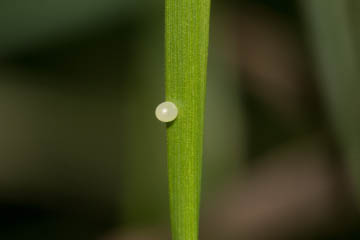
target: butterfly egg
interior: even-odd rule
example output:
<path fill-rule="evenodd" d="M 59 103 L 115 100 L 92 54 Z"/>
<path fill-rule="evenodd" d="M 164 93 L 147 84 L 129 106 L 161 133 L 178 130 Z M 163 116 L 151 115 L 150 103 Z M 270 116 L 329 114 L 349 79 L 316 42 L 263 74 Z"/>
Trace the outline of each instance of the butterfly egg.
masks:
<path fill-rule="evenodd" d="M 175 120 L 178 114 L 178 110 L 175 104 L 171 102 L 164 102 L 160 104 L 156 107 L 155 114 L 158 120 L 159 120 L 162 122 L 170 122 Z"/>

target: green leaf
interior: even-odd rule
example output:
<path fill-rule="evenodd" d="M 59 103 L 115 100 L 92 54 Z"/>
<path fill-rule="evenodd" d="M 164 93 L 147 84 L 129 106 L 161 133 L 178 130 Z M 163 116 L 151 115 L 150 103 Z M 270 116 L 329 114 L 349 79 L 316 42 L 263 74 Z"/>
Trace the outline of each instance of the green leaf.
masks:
<path fill-rule="evenodd" d="M 360 98 L 359 92 L 360 88 L 359 55 L 359 49 L 360 45 L 359 38 L 357 5 L 359 5 L 358 0 L 330 0 L 324 1 L 317 0 L 313 1 L 309 0 L 303 2 L 309 26 L 311 30 L 315 56 L 320 68 L 322 79 L 321 84 L 323 88 L 328 107 L 341 149 L 348 164 L 347 169 L 349 169 L 357 194 L 360 200 L 360 163 L 359 159 L 360 153 L 360 149 L 359 145 L 360 141 L 360 109 L 358 105 Z"/>
<path fill-rule="evenodd" d="M 169 175 L 170 209 L 173 240 L 198 240 L 199 205 L 200 199 L 201 171 L 203 147 L 204 109 L 205 104 L 206 78 L 209 32 L 210 0 L 166 0 L 166 100 L 176 104 L 179 111 L 178 118 L 167 126 L 168 165 Z"/>

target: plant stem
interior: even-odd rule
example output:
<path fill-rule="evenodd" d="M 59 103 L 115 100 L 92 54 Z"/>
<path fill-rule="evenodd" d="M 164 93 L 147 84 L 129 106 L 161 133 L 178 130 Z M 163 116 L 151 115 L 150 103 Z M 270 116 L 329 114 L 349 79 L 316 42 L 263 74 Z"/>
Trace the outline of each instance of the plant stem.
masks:
<path fill-rule="evenodd" d="M 176 104 L 179 111 L 178 117 L 174 122 L 167 125 L 167 136 L 170 206 L 172 234 L 173 240 L 198 240 L 199 204 L 200 200 L 201 174 L 203 143 L 204 109 L 205 101 L 207 64 L 209 32 L 210 0 L 166 0 L 166 100 Z"/>

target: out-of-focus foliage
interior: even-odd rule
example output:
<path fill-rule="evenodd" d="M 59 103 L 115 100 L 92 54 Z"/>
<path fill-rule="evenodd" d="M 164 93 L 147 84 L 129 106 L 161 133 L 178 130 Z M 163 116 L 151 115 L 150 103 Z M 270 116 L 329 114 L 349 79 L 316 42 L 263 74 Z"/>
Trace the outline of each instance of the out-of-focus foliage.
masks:
<path fill-rule="evenodd" d="M 359 146 L 360 140 L 360 109 L 358 105 L 360 101 L 360 97 L 359 93 L 360 85 L 359 59 L 360 55 L 360 43 L 358 23 L 359 19 L 358 15 L 359 1 L 346 0 L 342 1 L 335 0 L 323 1 L 312 1 L 308 0 L 303 2 L 307 19 L 308 26 L 312 31 L 313 48 L 322 78 L 321 84 L 326 100 L 328 112 L 330 113 L 340 144 L 341 151 L 347 161 L 347 169 L 351 174 L 355 190 L 360 197 L 360 150 Z"/>
<path fill-rule="evenodd" d="M 55 42 L 68 39 L 67 37 L 86 32 L 98 30 L 102 28 L 108 28 L 112 23 L 121 21 L 126 22 L 152 11 L 163 2 L 158 0 L 151 1 L 141 0 L 103 0 L 99 1 L 95 0 L 56 0 L 52 1 L 36 0 L 31 1 L 23 0 L 15 1 L 9 0 L 5 0 L 0 2 L 0 55 L 7 54 L 17 49 L 36 45 L 39 46 L 49 41 Z"/>

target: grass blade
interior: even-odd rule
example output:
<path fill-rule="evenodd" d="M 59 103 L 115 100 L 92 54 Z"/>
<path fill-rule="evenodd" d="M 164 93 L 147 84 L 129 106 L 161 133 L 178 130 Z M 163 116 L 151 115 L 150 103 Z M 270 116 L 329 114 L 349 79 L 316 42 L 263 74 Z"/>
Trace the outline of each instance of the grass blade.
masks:
<path fill-rule="evenodd" d="M 201 173 L 203 145 L 204 109 L 205 101 L 207 60 L 208 52 L 210 0 L 166 0 L 166 100 L 173 102 L 177 105 L 179 112 L 177 120 L 167 126 L 168 165 L 169 177 L 170 207 L 172 234 L 173 240 L 198 240 L 198 231 Z"/>
<path fill-rule="evenodd" d="M 358 0 L 337 0 L 317 1 L 308 0 L 303 2 L 305 11 L 309 25 L 312 31 L 312 38 L 316 57 L 320 67 L 323 79 L 321 83 L 323 87 L 328 104 L 329 109 L 344 156 L 346 160 L 358 198 L 360 201 L 360 160 L 359 162 L 360 150 L 359 146 L 360 140 L 360 109 L 357 104 L 360 100 L 359 92 L 360 88 L 359 78 L 360 78 L 358 53 L 359 43 L 356 38 L 359 37 L 356 16 L 358 15 L 354 7 L 358 4 Z"/>

